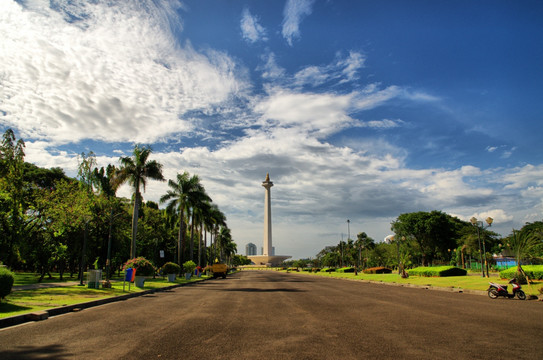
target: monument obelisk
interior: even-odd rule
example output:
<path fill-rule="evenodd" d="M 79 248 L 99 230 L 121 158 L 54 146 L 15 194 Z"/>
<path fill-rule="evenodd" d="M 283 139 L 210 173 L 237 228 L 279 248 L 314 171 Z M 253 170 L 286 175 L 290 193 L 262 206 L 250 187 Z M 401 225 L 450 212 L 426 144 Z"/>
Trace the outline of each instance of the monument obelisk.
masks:
<path fill-rule="evenodd" d="M 265 189 L 264 226 L 264 231 L 262 251 L 262 255 L 256 255 L 248 256 L 252 263 L 250 266 L 278 266 L 285 260 L 292 257 L 291 256 L 279 255 L 275 255 L 272 246 L 272 231 L 271 208 L 271 197 L 270 190 L 273 185 L 269 177 L 269 173 L 267 173 L 266 178 L 262 185 Z"/>
<path fill-rule="evenodd" d="M 273 182 L 271 182 L 269 177 L 269 173 L 267 173 L 266 178 L 262 185 L 265 189 L 265 197 L 264 220 L 264 228 L 263 251 L 263 256 L 269 256 L 273 255 L 272 246 L 272 230 L 271 207 L 271 201 L 270 197 L 271 193 L 271 187 L 273 186 Z"/>

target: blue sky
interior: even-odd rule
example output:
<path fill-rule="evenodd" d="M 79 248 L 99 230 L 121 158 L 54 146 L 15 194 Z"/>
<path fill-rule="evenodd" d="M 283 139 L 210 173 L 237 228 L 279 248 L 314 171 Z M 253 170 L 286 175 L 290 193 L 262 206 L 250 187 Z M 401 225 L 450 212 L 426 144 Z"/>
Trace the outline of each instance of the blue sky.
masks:
<path fill-rule="evenodd" d="M 314 256 L 320 249 L 347 237 L 347 219 L 351 220 L 351 237 L 363 230 L 380 242 L 390 231 L 390 223 L 403 212 L 441 210 L 464 219 L 494 217 L 493 229 L 505 236 L 528 221 L 542 220 L 543 166 L 541 158 L 543 59 L 543 3 L 539 1 L 180 1 L 22 1 L 0 0 L 0 131 L 12 127 L 27 143 L 27 160 L 44 167 L 60 166 L 70 175 L 75 175 L 78 153 L 95 151 L 100 165 L 117 164 L 119 156 L 129 154 L 135 143 L 152 145 L 155 159 L 163 163 L 168 179 L 185 170 L 199 175 L 213 200 L 224 210 L 240 253 L 249 241 L 262 244 L 264 190 L 260 185 L 268 172 L 275 185 L 272 190 L 273 240 L 278 253 L 302 257 Z M 144 198 L 155 201 L 167 190 L 164 183 L 149 184 Z M 119 195 L 129 195 L 129 189 L 122 188 Z"/>

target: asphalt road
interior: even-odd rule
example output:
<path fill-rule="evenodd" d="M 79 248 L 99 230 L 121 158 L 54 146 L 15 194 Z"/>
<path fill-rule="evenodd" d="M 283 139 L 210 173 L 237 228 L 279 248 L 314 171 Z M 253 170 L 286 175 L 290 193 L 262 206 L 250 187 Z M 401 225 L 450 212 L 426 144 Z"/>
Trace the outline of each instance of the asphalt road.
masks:
<path fill-rule="evenodd" d="M 71 313 L 36 322 L 0 330 L 0 359 L 304 359 L 541 359 L 543 355 L 543 306 L 541 302 L 503 299 L 491 300 L 484 296 L 399 287 L 268 271 L 244 271 L 225 279 L 216 279 L 189 286 Z"/>

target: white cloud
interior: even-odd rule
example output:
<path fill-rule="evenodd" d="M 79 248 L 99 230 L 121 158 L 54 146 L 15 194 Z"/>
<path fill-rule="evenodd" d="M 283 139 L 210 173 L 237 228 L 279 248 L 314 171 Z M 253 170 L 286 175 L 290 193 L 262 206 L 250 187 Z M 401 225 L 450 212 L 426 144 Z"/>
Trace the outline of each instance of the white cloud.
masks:
<path fill-rule="evenodd" d="M 245 88 L 244 80 L 233 61 L 221 52 L 197 53 L 188 43 L 181 47 L 172 36 L 171 2 L 155 6 L 154 2 L 117 2 L 112 6 L 105 2 L 58 3 L 58 11 L 50 10 L 46 1 L 33 1 L 30 9 L 9 0 L 0 15 L 0 31 L 2 35 L 0 65 L 0 108 L 4 114 L 1 121 L 8 126 L 16 126 L 25 137 L 48 140 L 54 143 L 76 142 L 83 139 L 118 141 L 150 142 L 194 130 L 193 124 L 181 116 L 188 111 L 204 111 L 209 113 L 234 96 L 242 94 Z M 156 120 L 160 120 L 160 126 L 155 125 Z"/>
<path fill-rule="evenodd" d="M 287 0 L 284 10 L 284 17 L 282 31 L 282 36 L 286 39 L 288 44 L 292 47 L 293 39 L 300 37 L 299 25 L 303 18 L 311 14 L 312 12 L 312 6 L 314 2 L 313 0 Z"/>
<path fill-rule="evenodd" d="M 519 189 L 531 187 L 543 187 L 543 165 L 538 165 L 536 166 L 529 164 L 522 167 L 518 167 L 510 170 L 501 178 L 500 177 L 500 182 L 505 183 L 505 189 Z"/>
<path fill-rule="evenodd" d="M 272 93 L 255 107 L 255 111 L 262 114 L 260 117 L 264 124 L 268 124 L 272 126 L 289 127 L 295 126 L 308 132 L 316 132 L 323 136 L 336 132 L 352 120 L 346 113 L 350 105 L 352 96 L 350 95 L 320 94 L 296 93 L 280 89 L 276 89 Z"/>
<path fill-rule="evenodd" d="M 262 60 L 264 61 L 264 64 L 257 67 L 257 70 L 262 72 L 262 78 L 271 81 L 280 81 L 282 77 L 283 77 L 285 73 L 285 69 L 279 66 L 276 61 L 276 57 L 274 53 L 271 52 L 262 56 Z"/>
<path fill-rule="evenodd" d="M 398 119 L 395 120 L 391 119 L 381 119 L 383 120 L 378 120 L 364 121 L 360 122 L 355 126 L 361 127 L 365 127 L 379 129 L 390 129 L 400 127 L 404 123 L 402 120 Z"/>
<path fill-rule="evenodd" d="M 248 8 L 244 8 L 240 25 L 242 31 L 242 35 L 244 39 L 251 43 L 254 43 L 258 41 L 267 41 L 266 32 L 265 28 L 261 26 L 258 22 L 259 19 L 251 14 Z"/>
<path fill-rule="evenodd" d="M 358 79 L 357 72 L 364 66 L 365 58 L 361 53 L 351 51 L 348 57 L 344 58 L 340 58 L 334 63 L 324 66 L 307 66 L 295 74 L 293 79 L 294 85 L 299 86 L 309 85 L 312 86 L 318 86 L 330 81 L 336 81 L 340 84 L 351 82 Z"/>
<path fill-rule="evenodd" d="M 499 148 L 495 146 L 489 146 L 486 148 L 487 152 L 491 153 L 496 151 Z"/>

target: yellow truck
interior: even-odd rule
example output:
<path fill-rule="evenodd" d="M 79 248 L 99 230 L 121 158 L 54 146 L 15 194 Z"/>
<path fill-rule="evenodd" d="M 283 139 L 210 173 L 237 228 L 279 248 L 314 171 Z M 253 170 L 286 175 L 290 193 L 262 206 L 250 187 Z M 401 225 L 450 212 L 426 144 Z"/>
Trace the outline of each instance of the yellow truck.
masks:
<path fill-rule="evenodd" d="M 224 279 L 226 277 L 228 269 L 227 265 L 222 263 L 214 263 L 212 266 L 211 271 L 212 269 L 212 274 L 213 278 L 216 278 L 220 276 Z"/>

